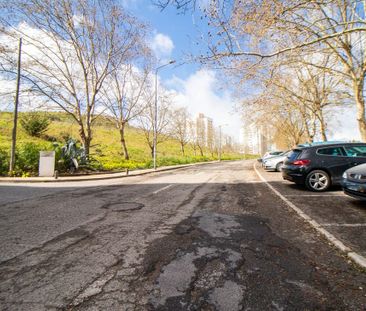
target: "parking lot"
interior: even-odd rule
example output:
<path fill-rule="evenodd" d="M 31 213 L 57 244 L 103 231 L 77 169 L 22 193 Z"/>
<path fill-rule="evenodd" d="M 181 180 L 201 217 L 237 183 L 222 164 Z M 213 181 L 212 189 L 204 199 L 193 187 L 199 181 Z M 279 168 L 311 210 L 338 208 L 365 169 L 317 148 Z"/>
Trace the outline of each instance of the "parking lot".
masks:
<path fill-rule="evenodd" d="M 366 225 L 366 202 L 359 201 L 344 194 L 340 187 L 333 187 L 330 191 L 319 193 L 308 191 L 305 187 L 283 180 L 281 173 L 277 172 L 265 171 L 258 162 L 255 165 L 258 172 L 265 180 L 287 200 L 294 205 L 311 218 L 316 221 L 319 225 L 330 233 L 352 251 L 366 257 L 366 235 L 365 231 Z"/>

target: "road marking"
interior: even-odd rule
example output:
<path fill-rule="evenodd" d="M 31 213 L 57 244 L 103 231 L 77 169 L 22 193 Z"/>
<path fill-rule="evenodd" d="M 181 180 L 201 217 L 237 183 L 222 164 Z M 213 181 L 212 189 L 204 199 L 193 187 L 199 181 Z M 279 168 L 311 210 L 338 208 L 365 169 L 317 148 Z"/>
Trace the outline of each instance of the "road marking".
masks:
<path fill-rule="evenodd" d="M 342 194 L 302 194 L 296 195 L 296 194 L 294 195 L 284 195 L 282 196 L 289 197 L 346 197 L 346 195 Z"/>
<path fill-rule="evenodd" d="M 157 190 L 152 193 L 155 194 L 156 194 L 169 188 L 173 185 L 171 184 L 169 185 L 164 187 Z"/>
<path fill-rule="evenodd" d="M 335 226 L 336 227 L 366 227 L 366 223 L 356 223 L 352 224 L 342 223 L 344 224 L 340 223 L 324 223 L 326 224 L 321 224 L 322 226 L 327 227 Z"/>
<path fill-rule="evenodd" d="M 255 171 L 259 177 L 273 192 L 293 210 L 302 218 L 308 223 L 317 231 L 323 235 L 336 247 L 343 252 L 351 259 L 357 264 L 363 268 L 366 268 L 366 258 L 356 252 L 355 252 L 341 241 L 335 237 L 335 236 L 325 229 L 317 222 L 305 213 L 293 203 L 290 201 L 270 184 L 259 172 L 256 167 L 256 163 L 254 163 L 253 167 Z"/>

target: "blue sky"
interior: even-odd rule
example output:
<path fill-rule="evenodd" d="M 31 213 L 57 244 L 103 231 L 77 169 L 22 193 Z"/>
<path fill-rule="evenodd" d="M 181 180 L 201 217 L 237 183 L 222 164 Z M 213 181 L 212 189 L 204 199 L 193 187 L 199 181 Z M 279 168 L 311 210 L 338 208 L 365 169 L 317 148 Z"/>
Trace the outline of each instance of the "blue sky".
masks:
<path fill-rule="evenodd" d="M 200 31 L 205 28 L 203 23 L 200 20 L 199 12 L 188 12 L 184 14 L 179 13 L 174 7 L 169 6 L 162 11 L 149 0 L 124 0 L 126 8 L 140 19 L 150 25 L 152 33 L 150 34 L 151 38 L 158 34 L 162 34 L 168 37 L 172 40 L 174 47 L 170 55 L 160 55 L 162 58 L 170 56 L 170 58 L 176 60 L 178 64 L 186 60 L 187 56 L 190 54 L 198 54 L 200 50 L 199 46 L 197 44 L 200 35 Z M 183 79 L 188 78 L 191 74 L 199 69 L 199 65 L 192 63 L 186 63 L 180 67 L 173 66 L 170 68 L 165 68 L 161 75 L 164 79 L 170 75 L 176 75 Z"/>
<path fill-rule="evenodd" d="M 177 64 L 165 67 L 159 72 L 159 76 L 164 87 L 178 91 L 176 102 L 177 105 L 187 106 L 193 117 L 200 112 L 213 119 L 214 126 L 225 124 L 222 131 L 232 136 L 235 141 L 240 141 L 240 132 L 241 122 L 240 115 L 234 110 L 235 102 L 228 91 L 223 90 L 221 82 L 222 80 L 220 73 L 203 68 L 198 64 L 187 62 L 191 55 L 198 55 L 205 51 L 204 37 L 207 30 L 204 20 L 201 20 L 199 11 L 192 12 L 180 13 L 172 6 L 167 7 L 162 11 L 149 0 L 121 0 L 126 8 L 134 15 L 149 25 L 151 29 L 150 37 L 152 47 L 154 48 L 158 58 L 162 59 L 161 63 L 165 63 L 171 59 L 176 60 Z"/>
<path fill-rule="evenodd" d="M 212 71 L 202 68 L 197 64 L 191 63 L 185 63 L 180 66 L 168 66 L 159 72 L 160 78 L 165 87 L 173 89 L 179 92 L 177 102 L 178 104 L 187 106 L 194 117 L 199 111 L 214 119 L 214 125 L 227 124 L 223 129 L 237 141 L 241 141 L 240 136 L 240 128 L 242 124 L 239 114 L 234 111 L 235 102 L 229 90 L 225 91 L 220 82 L 222 78 L 222 73 Z M 151 28 L 151 40 L 160 36 L 160 48 L 155 49 L 163 63 L 170 59 L 174 59 L 179 64 L 186 60 L 189 54 L 198 55 L 205 49 L 203 37 L 208 30 L 204 20 L 200 20 L 200 11 L 193 12 L 179 13 L 174 6 L 169 6 L 162 11 L 149 0 L 120 0 L 124 2 L 126 8 L 141 20 L 149 24 Z M 334 112 L 328 121 L 330 139 L 339 140 L 359 139 L 354 108 Z"/>

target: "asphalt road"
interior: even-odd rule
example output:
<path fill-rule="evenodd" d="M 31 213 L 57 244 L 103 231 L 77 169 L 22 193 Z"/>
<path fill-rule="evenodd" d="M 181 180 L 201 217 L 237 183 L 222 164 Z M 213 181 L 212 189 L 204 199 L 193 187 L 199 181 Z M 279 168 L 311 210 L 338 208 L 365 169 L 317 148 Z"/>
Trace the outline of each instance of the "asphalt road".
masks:
<path fill-rule="evenodd" d="M 259 179 L 253 169 L 253 161 L 208 164 L 164 173 L 106 181 L 56 184 L 0 185 L 0 310 L 279 310 L 366 310 L 366 277 L 364 272 L 346 258 L 300 218 Z M 279 174 L 262 172 L 275 187 L 329 228 L 341 239 L 364 254 L 365 247 L 363 238 L 366 208 L 346 197 L 336 190 L 323 197 L 294 196 L 299 193 L 310 194 L 281 181 Z M 340 226 L 339 224 L 355 224 L 359 226 Z"/>
<path fill-rule="evenodd" d="M 343 193 L 341 187 L 332 187 L 329 191 L 322 193 L 316 193 L 308 191 L 302 186 L 298 186 L 293 183 L 283 180 L 281 173 L 269 172 L 259 169 L 259 165 L 257 164 L 260 174 L 278 191 L 288 200 L 295 204 L 299 208 L 332 234 L 343 243 L 361 255 L 366 257 L 366 202 L 351 198 Z"/>

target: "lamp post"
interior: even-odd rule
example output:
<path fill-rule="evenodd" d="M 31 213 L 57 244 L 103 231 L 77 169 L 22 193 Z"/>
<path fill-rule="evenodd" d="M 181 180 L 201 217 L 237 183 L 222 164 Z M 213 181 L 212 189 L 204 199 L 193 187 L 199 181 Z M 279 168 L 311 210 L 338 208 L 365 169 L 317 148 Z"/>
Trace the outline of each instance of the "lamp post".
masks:
<path fill-rule="evenodd" d="M 219 125 L 219 161 L 221 161 L 222 147 L 222 126 L 226 126 L 229 124 L 223 124 Z"/>
<path fill-rule="evenodd" d="M 15 163 L 15 154 L 16 142 L 17 130 L 18 114 L 19 96 L 20 82 L 21 64 L 22 42 L 22 38 L 20 38 L 19 41 L 18 55 L 17 72 L 16 92 L 15 96 L 14 115 L 13 127 L 12 134 L 11 153 L 9 167 L 9 174 L 12 175 L 14 169 Z"/>
<path fill-rule="evenodd" d="M 172 60 L 167 63 L 156 68 L 155 71 L 155 98 L 154 113 L 153 132 L 153 165 L 155 171 L 157 167 L 156 163 L 157 151 L 157 138 L 158 108 L 158 72 L 160 69 L 176 62 L 175 60 Z"/>

